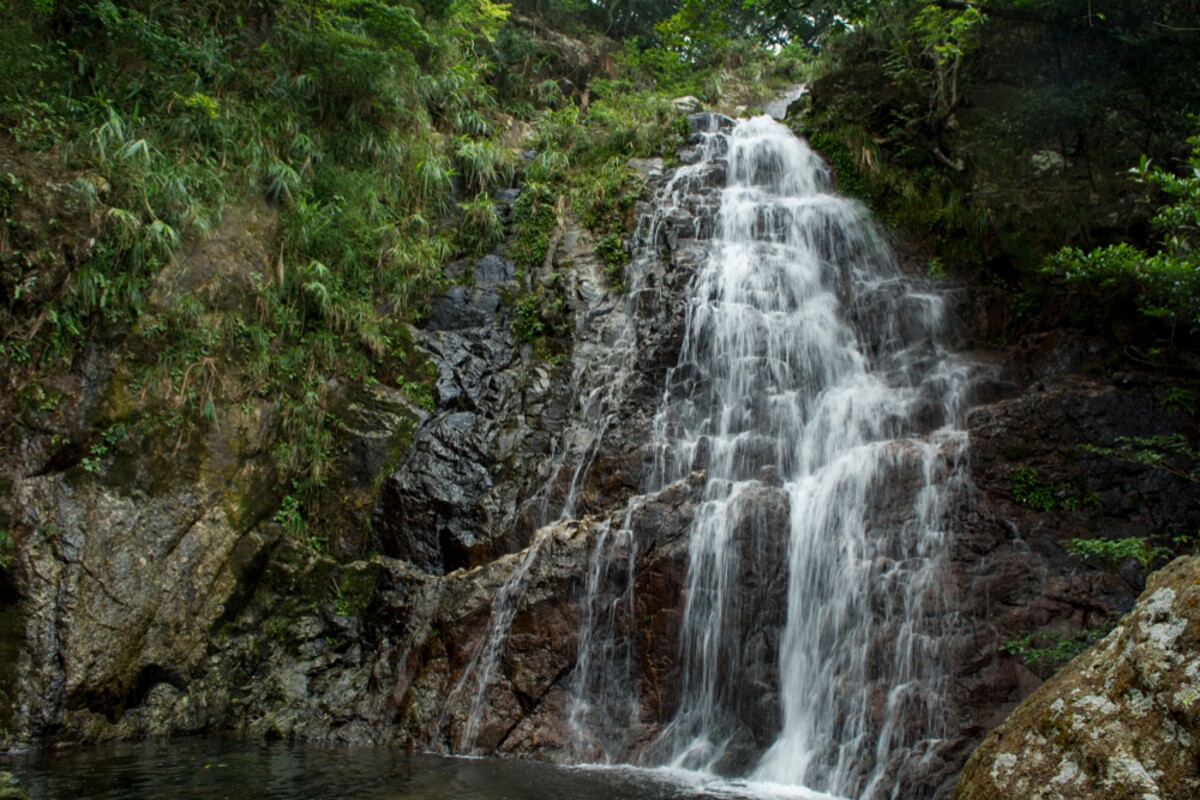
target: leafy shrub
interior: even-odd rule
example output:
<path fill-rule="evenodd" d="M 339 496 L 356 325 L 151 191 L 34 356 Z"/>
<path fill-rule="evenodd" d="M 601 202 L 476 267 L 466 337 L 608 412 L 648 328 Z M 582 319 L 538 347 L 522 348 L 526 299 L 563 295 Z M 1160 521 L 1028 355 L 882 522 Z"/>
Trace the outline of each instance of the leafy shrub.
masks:
<path fill-rule="evenodd" d="M 1160 192 L 1172 200 L 1159 208 L 1151 223 L 1162 235 L 1158 251 L 1150 253 L 1128 244 L 1119 244 L 1087 251 L 1076 248 L 1064 248 L 1047 259 L 1043 270 L 1060 276 L 1068 283 L 1132 297 L 1140 314 L 1167 321 L 1174 328 L 1181 324 L 1190 331 L 1200 330 L 1200 135 L 1188 139 L 1193 149 L 1187 163 L 1191 174 L 1177 175 L 1152 164 L 1145 156 L 1131 172 L 1137 182 Z"/>
<path fill-rule="evenodd" d="M 1171 434 L 1145 437 L 1118 437 L 1112 446 L 1082 445 L 1081 449 L 1089 453 L 1114 458 L 1121 461 L 1164 471 L 1194 483 L 1200 483 L 1200 450 L 1192 446 L 1183 434 Z"/>
<path fill-rule="evenodd" d="M 472 139 L 464 136 L 460 139 L 456 152 L 456 160 L 469 190 L 482 193 L 509 185 L 514 177 L 514 157 L 512 151 L 498 143 L 487 139 Z"/>
<path fill-rule="evenodd" d="M 526 167 L 525 178 L 532 183 L 543 183 L 561 178 L 570 166 L 570 161 L 567 155 L 555 150 L 544 150 Z"/>
<path fill-rule="evenodd" d="M 531 342 L 543 336 L 546 331 L 547 326 L 542 314 L 541 303 L 536 294 L 530 293 L 518 298 L 514 305 L 514 312 L 515 316 L 511 324 L 511 329 L 520 341 Z"/>
<path fill-rule="evenodd" d="M 1009 476 L 1014 500 L 1018 503 L 1040 511 L 1049 511 L 1054 508 L 1055 502 L 1052 485 L 1041 481 L 1036 468 L 1030 467 L 1022 467 L 1013 471 Z"/>
<path fill-rule="evenodd" d="M 419 381 L 407 381 L 400 379 L 400 385 L 403 392 L 421 409 L 428 412 L 434 411 L 436 407 L 436 400 L 433 387 L 427 383 Z"/>
<path fill-rule="evenodd" d="M 280 525 L 288 534 L 296 538 L 302 538 L 308 529 L 302 514 L 300 500 L 292 494 L 288 494 L 282 500 L 272 520 Z"/>
<path fill-rule="evenodd" d="M 641 192 L 641 187 L 636 178 L 634 171 L 627 166 L 625 158 L 613 157 L 580 176 L 574 185 L 572 193 L 575 209 L 584 225 L 594 231 L 614 230 L 626 227 L 626 221 Z"/>
<path fill-rule="evenodd" d="M 549 248 L 550 236 L 558 220 L 557 206 L 560 196 L 547 185 L 531 182 L 526 184 L 513 206 L 513 241 L 510 248 L 510 254 L 519 266 L 540 266 L 545 259 Z"/>
<path fill-rule="evenodd" d="M 623 287 L 624 271 L 630 260 L 630 256 L 622 242 L 621 236 L 616 233 L 608 233 L 596 241 L 595 251 L 605 265 L 604 271 L 611 287 L 619 292 Z"/>
<path fill-rule="evenodd" d="M 473 199 L 457 204 L 462 215 L 458 236 L 458 243 L 471 255 L 481 255 L 489 251 L 499 243 L 503 237 L 503 225 L 495 204 L 487 193 L 480 192 Z"/>
<path fill-rule="evenodd" d="M 1107 568 L 1118 568 L 1126 559 L 1134 559 L 1145 569 L 1154 561 L 1169 556 L 1172 552 L 1170 548 L 1153 545 L 1149 539 L 1144 537 L 1128 537 L 1120 540 L 1073 538 L 1066 543 L 1066 549 L 1072 555 L 1097 561 Z"/>
<path fill-rule="evenodd" d="M 1163 409 L 1177 411 L 1192 416 L 1196 416 L 1197 408 L 1197 400 L 1195 392 L 1181 387 L 1171 387 L 1159 404 Z"/>
<path fill-rule="evenodd" d="M 1082 629 L 1069 633 L 1064 633 L 1050 629 L 1042 629 L 1027 633 L 1016 639 L 1003 642 L 1000 647 L 1001 652 L 1015 655 L 1025 664 L 1046 677 L 1110 633 L 1115 626 L 1115 621 L 1110 621 L 1104 625 Z"/>

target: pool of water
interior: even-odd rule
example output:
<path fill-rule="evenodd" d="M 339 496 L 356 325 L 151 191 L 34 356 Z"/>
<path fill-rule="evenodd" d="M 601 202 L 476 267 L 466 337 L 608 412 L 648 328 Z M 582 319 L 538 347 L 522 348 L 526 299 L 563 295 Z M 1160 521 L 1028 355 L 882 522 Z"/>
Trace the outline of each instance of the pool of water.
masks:
<path fill-rule="evenodd" d="M 221 738 L 153 741 L 0 756 L 0 770 L 10 770 L 19 777 L 33 800 L 697 800 L 707 798 L 821 797 L 805 791 L 723 782 L 692 773 L 626 768 L 562 767 L 533 761 L 447 757 L 380 748 L 252 743 Z"/>

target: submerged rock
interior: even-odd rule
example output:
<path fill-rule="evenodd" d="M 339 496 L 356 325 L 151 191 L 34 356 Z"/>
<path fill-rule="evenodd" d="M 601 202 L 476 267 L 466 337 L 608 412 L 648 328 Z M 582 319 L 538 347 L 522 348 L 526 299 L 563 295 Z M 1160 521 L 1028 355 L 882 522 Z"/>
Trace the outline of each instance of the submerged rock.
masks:
<path fill-rule="evenodd" d="M 1025 701 L 971 756 L 954 796 L 955 800 L 1008 800 L 1015 797 L 1043 800 L 1098 800 L 1191 798 L 1200 793 L 1200 557 L 1181 558 L 1151 576 L 1133 610 L 1108 637 L 1072 662 Z"/>

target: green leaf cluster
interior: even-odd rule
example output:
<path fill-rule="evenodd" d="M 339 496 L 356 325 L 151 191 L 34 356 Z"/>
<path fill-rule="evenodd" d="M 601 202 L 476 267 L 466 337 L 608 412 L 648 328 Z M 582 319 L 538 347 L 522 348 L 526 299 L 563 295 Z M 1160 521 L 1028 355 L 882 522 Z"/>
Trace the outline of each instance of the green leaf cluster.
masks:
<path fill-rule="evenodd" d="M 595 244 L 595 251 L 604 263 L 604 271 L 610 285 L 614 290 L 621 291 L 624 285 L 624 272 L 630 260 L 630 256 L 619 233 L 613 232 L 600 237 Z"/>
<path fill-rule="evenodd" d="M 1128 537 L 1117 540 L 1072 538 L 1066 544 L 1066 549 L 1070 554 L 1084 559 L 1097 561 L 1107 568 L 1114 569 L 1128 559 L 1136 560 L 1145 570 L 1153 562 L 1170 556 L 1173 551 L 1166 546 L 1154 546 L 1147 537 Z"/>
<path fill-rule="evenodd" d="M 1013 499 L 1018 503 L 1040 511 L 1052 511 L 1055 506 L 1054 488 L 1052 484 L 1042 481 L 1036 468 L 1027 466 L 1016 469 L 1009 476 L 1012 489 Z"/>
<path fill-rule="evenodd" d="M 1003 642 L 1000 647 L 1001 652 L 1015 655 L 1025 664 L 1046 677 L 1109 634 L 1116 623 L 1111 621 L 1106 624 L 1065 633 L 1052 629 L 1042 629 L 1025 633 L 1016 639 Z"/>
<path fill-rule="evenodd" d="M 1064 248 L 1047 259 L 1044 269 L 1062 278 L 1069 284 L 1110 294 L 1132 297 L 1138 311 L 1146 316 L 1165 320 L 1174 328 L 1181 325 L 1189 332 L 1200 330 L 1200 135 L 1188 139 L 1192 149 L 1184 172 L 1177 174 L 1152 164 L 1145 156 L 1132 173 L 1137 182 L 1154 190 L 1167 199 L 1153 217 L 1152 224 L 1161 236 L 1158 249 L 1152 252 L 1124 243 L 1088 250 L 1072 247 Z"/>
<path fill-rule="evenodd" d="M 1138 437 L 1118 437 L 1111 446 L 1084 445 L 1080 448 L 1086 452 L 1164 471 L 1194 483 L 1200 483 L 1200 448 L 1195 448 L 1183 434 L 1175 434 Z M 1185 402 L 1194 410 L 1194 396 L 1182 389 L 1181 399 L 1174 402 Z"/>
<path fill-rule="evenodd" d="M 518 298 L 514 304 L 514 318 L 511 324 L 512 331 L 520 341 L 531 342 L 536 340 L 544 335 L 547 329 L 547 324 L 543 316 L 540 300 L 536 294 L 530 293 Z"/>

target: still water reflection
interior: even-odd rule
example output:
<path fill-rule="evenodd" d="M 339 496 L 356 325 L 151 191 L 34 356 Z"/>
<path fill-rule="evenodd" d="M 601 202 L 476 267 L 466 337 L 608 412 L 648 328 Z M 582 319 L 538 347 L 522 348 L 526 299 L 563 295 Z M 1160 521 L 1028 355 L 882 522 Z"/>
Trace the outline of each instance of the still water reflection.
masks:
<path fill-rule="evenodd" d="M 154 741 L 0 757 L 0 768 L 16 773 L 33 800 L 697 800 L 701 798 L 763 797 L 763 792 L 727 784 L 711 783 L 697 776 L 644 770 L 558 767 L 530 761 L 452 758 L 385 749 L 252 743 L 221 739 Z"/>

